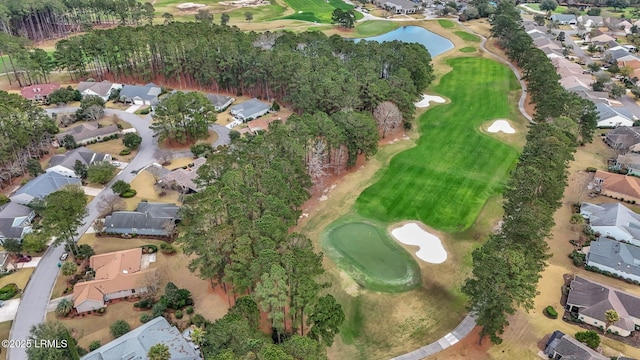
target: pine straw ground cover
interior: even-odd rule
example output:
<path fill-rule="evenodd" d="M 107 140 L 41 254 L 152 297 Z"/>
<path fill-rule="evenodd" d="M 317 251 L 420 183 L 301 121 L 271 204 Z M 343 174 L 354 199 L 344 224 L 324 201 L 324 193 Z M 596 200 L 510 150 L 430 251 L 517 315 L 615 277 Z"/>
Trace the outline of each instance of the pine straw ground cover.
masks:
<path fill-rule="evenodd" d="M 450 99 L 450 103 L 434 107 L 419 117 L 417 125 L 421 134 L 416 146 L 395 156 L 379 181 L 362 192 L 355 207 L 359 214 L 368 218 L 386 222 L 415 219 L 439 230 L 450 232 L 463 231 L 471 226 L 489 197 L 500 193 L 510 170 L 515 164 L 519 151 L 518 147 L 504 143 L 480 131 L 480 125 L 487 121 L 500 118 L 519 119 L 517 107 L 510 99 L 510 93 L 519 91 L 519 84 L 509 68 L 492 60 L 477 58 L 455 58 L 446 61 L 454 70 L 444 75 L 433 91 Z"/>

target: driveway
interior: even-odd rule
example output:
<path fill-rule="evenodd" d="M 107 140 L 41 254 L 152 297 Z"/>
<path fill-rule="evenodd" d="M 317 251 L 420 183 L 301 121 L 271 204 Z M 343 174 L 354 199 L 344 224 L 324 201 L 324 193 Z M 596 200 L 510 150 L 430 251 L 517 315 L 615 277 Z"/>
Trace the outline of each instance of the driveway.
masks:
<path fill-rule="evenodd" d="M 0 309 L 0 322 L 10 321 L 15 319 L 16 314 L 18 310 L 21 299 L 12 299 L 4 301 L 4 305 Z"/>
<path fill-rule="evenodd" d="M 33 257 L 31 261 L 27 262 L 19 263 L 15 264 L 18 269 L 23 268 L 36 268 L 40 262 L 40 260 L 43 258 L 41 257 Z"/>
<path fill-rule="evenodd" d="M 81 186 L 84 191 L 86 195 L 93 196 L 98 196 L 100 192 L 101 192 L 105 189 L 94 188 L 85 186 Z"/>
<path fill-rule="evenodd" d="M 50 298 L 59 270 L 57 266 L 59 258 L 64 251 L 63 245 L 56 247 L 50 247 L 45 253 L 41 259 L 24 291 L 10 334 L 10 340 L 23 340 L 28 338 L 31 326 L 44 322 Z M 129 122 L 143 139 L 136 157 L 117 175 L 104 188 L 109 188 L 115 181 L 120 180 L 131 182 L 136 175 L 137 171 L 154 162 L 154 153 L 157 147 L 157 139 L 153 137 L 153 132 L 149 128 L 150 116 L 143 118 L 121 110 L 105 109 L 105 115 L 117 115 L 123 120 Z M 87 214 L 78 230 L 77 241 L 99 215 L 97 205 L 104 196 L 111 194 L 111 190 L 106 190 L 99 193 L 87 206 Z M 13 360 L 27 359 L 25 349 L 11 348 L 8 352 L 8 359 Z M 76 107 L 47 109 L 48 113 L 76 112 Z"/>

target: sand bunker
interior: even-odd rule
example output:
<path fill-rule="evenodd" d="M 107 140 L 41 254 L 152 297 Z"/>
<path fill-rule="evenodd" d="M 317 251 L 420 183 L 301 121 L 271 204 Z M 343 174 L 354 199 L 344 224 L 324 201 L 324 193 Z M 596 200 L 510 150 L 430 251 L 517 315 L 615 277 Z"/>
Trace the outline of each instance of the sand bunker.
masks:
<path fill-rule="evenodd" d="M 491 126 L 487 129 L 488 132 L 493 133 L 502 132 L 507 134 L 511 134 L 515 133 L 515 129 L 510 125 L 509 121 L 501 119 L 493 122 Z"/>
<path fill-rule="evenodd" d="M 438 264 L 443 263 L 447 258 L 447 253 L 442 244 L 441 240 L 436 236 L 424 230 L 416 222 L 409 222 L 391 231 L 391 235 L 398 241 L 404 244 L 409 245 L 418 246 L 419 250 L 416 252 L 416 256 L 422 260 L 429 263 Z"/>
<path fill-rule="evenodd" d="M 424 94 L 422 100 L 416 103 L 415 104 L 416 107 L 421 108 L 425 108 L 430 106 L 430 102 L 441 103 L 445 103 L 446 101 L 445 99 L 439 96 L 436 96 Z"/>
<path fill-rule="evenodd" d="M 188 3 L 183 3 L 176 6 L 177 9 L 183 11 L 197 10 L 205 7 L 207 5 L 202 4 L 187 2 Z"/>

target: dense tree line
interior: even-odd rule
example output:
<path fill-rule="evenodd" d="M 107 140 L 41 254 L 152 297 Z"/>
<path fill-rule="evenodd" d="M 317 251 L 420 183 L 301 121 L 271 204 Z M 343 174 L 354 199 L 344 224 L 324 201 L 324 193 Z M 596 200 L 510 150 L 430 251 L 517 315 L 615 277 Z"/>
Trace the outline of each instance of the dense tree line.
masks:
<path fill-rule="evenodd" d="M 490 236 L 486 243 L 473 251 L 473 274 L 463 287 L 463 292 L 469 296 L 471 311 L 477 315 L 477 323 L 483 327 L 481 337 L 489 336 L 492 342 L 501 343 L 500 335 L 508 324 L 508 316 L 514 314 L 518 308 L 532 310 L 538 281 L 549 257 L 546 240 L 554 224 L 553 215 L 560 206 L 564 189 L 567 183 L 567 169 L 577 146 L 582 143 L 591 141 L 597 117 L 594 105 L 563 89 L 558 82 L 558 76 L 555 69 L 543 52 L 533 47 L 531 39 L 522 28 L 520 16 L 512 1 L 501 1 L 492 20 L 492 35 L 506 51 L 508 57 L 522 67 L 532 101 L 536 104 L 535 124 L 530 127 L 526 144 L 504 192 L 504 209 L 503 224 L 499 232 Z"/>
<path fill-rule="evenodd" d="M 0 187 L 3 187 L 14 178 L 26 173 L 30 159 L 39 159 L 47 153 L 53 137 L 59 130 L 51 118 L 40 108 L 34 105 L 29 101 L 16 94 L 10 94 L 4 91 L 0 91 L 0 135 L 2 139 L 0 143 Z"/>
<path fill-rule="evenodd" d="M 0 3 L 0 32 L 23 37 L 37 41 L 62 37 L 74 32 L 90 30 L 94 25 L 105 24 L 138 25 L 144 22 L 149 24 L 153 22 L 154 9 L 150 2 L 143 3 L 135 0 L 10 0 Z"/>
<path fill-rule="evenodd" d="M 371 111 L 380 103 L 389 100 L 396 104 L 407 121 L 412 118 L 415 109 L 413 103 L 434 78 L 428 51 L 422 45 L 393 42 L 382 44 L 374 42 L 355 42 L 336 36 L 329 37 L 319 32 L 244 33 L 235 27 L 212 25 L 201 23 L 171 23 L 166 25 L 131 27 L 119 27 L 114 29 L 93 31 L 87 34 L 63 40 L 56 44 L 55 58 L 60 67 L 79 77 L 88 76 L 99 79 L 110 73 L 117 79 L 134 78 L 140 81 L 171 79 L 183 87 L 194 87 L 274 99 L 289 105 L 298 113 L 323 111 L 330 114 L 344 110 Z"/>
<path fill-rule="evenodd" d="M 310 240 L 301 234 L 287 232 L 295 224 L 301 213 L 299 208 L 309 197 L 308 189 L 311 183 L 306 167 L 304 140 L 297 141 L 295 132 L 278 120 L 270 125 L 268 132 L 237 139 L 227 148 L 210 155 L 206 164 L 200 168 L 198 180 L 205 186 L 204 190 L 188 197 L 182 209 L 181 235 L 178 239 L 187 255 L 196 254 L 188 267 L 210 283 L 224 288 L 230 298 L 249 294 L 271 321 L 275 342 L 280 343 L 293 334 L 305 335 L 330 346 L 344 317 L 341 307 L 331 296 L 320 296 L 327 284 L 317 281 L 322 272 L 322 255 L 314 253 Z M 216 355 L 224 349 L 231 349 L 238 357 L 250 350 L 245 346 L 238 349 L 222 346 L 211 355 Z"/>

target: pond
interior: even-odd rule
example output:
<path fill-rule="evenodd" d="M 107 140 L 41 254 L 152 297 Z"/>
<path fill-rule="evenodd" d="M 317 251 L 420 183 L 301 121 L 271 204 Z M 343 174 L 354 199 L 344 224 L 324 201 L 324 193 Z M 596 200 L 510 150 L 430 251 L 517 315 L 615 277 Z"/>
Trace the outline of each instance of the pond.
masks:
<path fill-rule="evenodd" d="M 453 42 L 443 37 L 418 26 L 404 26 L 385 34 L 373 37 L 363 38 L 367 41 L 372 41 L 383 42 L 396 40 L 410 43 L 412 42 L 421 44 L 425 46 L 433 58 L 449 50 L 454 48 Z M 356 42 L 363 39 L 355 39 Z"/>

